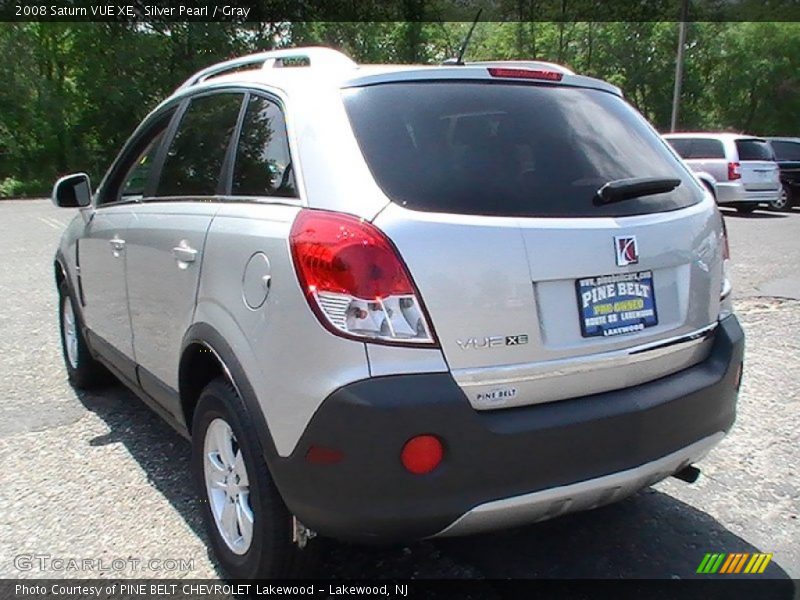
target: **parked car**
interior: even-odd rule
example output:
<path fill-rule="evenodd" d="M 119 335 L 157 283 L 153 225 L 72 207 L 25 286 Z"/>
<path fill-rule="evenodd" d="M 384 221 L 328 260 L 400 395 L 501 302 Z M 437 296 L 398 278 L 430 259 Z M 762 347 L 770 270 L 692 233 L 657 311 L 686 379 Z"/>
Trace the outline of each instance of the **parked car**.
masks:
<path fill-rule="evenodd" d="M 731 307 L 727 241 L 722 217 L 710 196 L 615 86 L 552 65 L 526 62 L 471 63 L 451 66 L 359 66 L 334 50 L 314 48 L 268 52 L 220 63 L 196 74 L 144 119 L 94 192 L 85 173 L 64 177 L 53 186 L 56 205 L 81 209 L 63 235 L 54 263 L 66 371 L 75 387 L 97 386 L 107 368 L 192 442 L 192 459 L 212 545 L 222 566 L 233 578 L 291 575 L 317 546 L 314 534 L 371 543 L 468 534 L 536 521 L 613 502 L 673 474 L 692 480 L 695 464 L 733 426 L 745 338 Z M 280 68 L 286 58 L 308 65 Z"/>
<path fill-rule="evenodd" d="M 768 137 L 767 139 L 773 151 L 780 170 L 782 192 L 779 198 L 770 205 L 777 210 L 789 210 L 797 203 L 797 199 L 800 195 L 800 138 L 784 137 Z"/>
<path fill-rule="evenodd" d="M 725 133 L 671 133 L 663 136 L 693 170 L 712 176 L 716 183 L 716 200 L 719 205 L 727 205 L 735 207 L 739 212 L 748 213 L 756 209 L 760 203 L 773 203 L 779 199 L 781 191 L 779 171 L 769 144 L 763 139 L 745 135 Z"/>

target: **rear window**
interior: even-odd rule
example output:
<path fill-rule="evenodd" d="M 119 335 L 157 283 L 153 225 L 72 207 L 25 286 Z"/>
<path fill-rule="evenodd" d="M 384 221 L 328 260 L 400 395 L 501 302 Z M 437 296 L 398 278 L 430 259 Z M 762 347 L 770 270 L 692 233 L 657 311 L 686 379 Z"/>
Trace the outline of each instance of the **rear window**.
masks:
<path fill-rule="evenodd" d="M 784 141 L 772 141 L 771 145 L 778 160 L 791 161 L 800 161 L 800 143 Z"/>
<path fill-rule="evenodd" d="M 393 201 L 414 210 L 480 215 L 577 217 L 624 216 L 683 208 L 699 201 L 703 196 L 689 174 L 640 115 L 618 96 L 600 91 L 575 87 L 474 82 L 403 82 L 343 90 L 344 102 L 359 145 L 375 180 Z M 602 206 L 594 206 L 596 191 L 608 181 L 637 177 L 678 177 L 683 183 L 673 191 Z"/>
<path fill-rule="evenodd" d="M 744 139 L 735 141 L 740 161 L 770 161 L 774 160 L 773 154 L 769 145 L 766 141 L 757 139 Z"/>

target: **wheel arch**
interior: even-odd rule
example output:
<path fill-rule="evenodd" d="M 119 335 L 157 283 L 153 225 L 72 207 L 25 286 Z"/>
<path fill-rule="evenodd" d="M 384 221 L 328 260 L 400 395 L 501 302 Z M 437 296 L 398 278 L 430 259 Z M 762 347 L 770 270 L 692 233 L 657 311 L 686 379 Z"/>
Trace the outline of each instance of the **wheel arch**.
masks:
<path fill-rule="evenodd" d="M 191 326 L 184 337 L 182 346 L 178 377 L 180 401 L 184 422 L 190 434 L 196 405 L 203 388 L 216 377 L 222 376 L 230 381 L 242 402 L 246 413 L 256 429 L 265 459 L 270 463 L 278 456 L 264 415 L 253 388 L 233 350 L 218 331 L 208 323 L 200 322 Z"/>
<path fill-rule="evenodd" d="M 712 195 L 715 200 L 717 199 L 716 182 L 715 178 L 710 174 L 703 171 L 699 171 L 694 173 L 696 178 Z"/>

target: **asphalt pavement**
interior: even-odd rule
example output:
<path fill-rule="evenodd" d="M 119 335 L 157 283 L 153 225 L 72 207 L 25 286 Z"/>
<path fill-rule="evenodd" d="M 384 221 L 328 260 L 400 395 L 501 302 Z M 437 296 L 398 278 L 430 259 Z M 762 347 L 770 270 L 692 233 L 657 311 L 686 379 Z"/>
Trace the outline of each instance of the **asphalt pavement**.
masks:
<path fill-rule="evenodd" d="M 759 211 L 745 217 L 726 211 L 734 265 L 735 305 L 747 335 L 746 365 L 737 423 L 729 436 L 700 465 L 704 474 L 693 486 L 672 478 L 614 505 L 527 527 L 463 539 L 426 541 L 404 547 L 368 548 L 325 542 L 318 576 L 338 578 L 537 578 L 691 578 L 706 552 L 761 552 L 774 554 L 764 577 L 800 578 L 800 481 L 797 474 L 800 455 L 800 290 L 800 210 L 787 214 Z M 77 393 L 67 384 L 59 347 L 52 259 L 61 232 L 75 211 L 53 208 L 48 201 L 0 201 L 0 399 L 0 577 L 219 577 L 218 569 L 209 554 L 189 470 L 189 445 L 120 385 L 94 393 Z M 91 559 L 77 569 L 67 559 Z"/>

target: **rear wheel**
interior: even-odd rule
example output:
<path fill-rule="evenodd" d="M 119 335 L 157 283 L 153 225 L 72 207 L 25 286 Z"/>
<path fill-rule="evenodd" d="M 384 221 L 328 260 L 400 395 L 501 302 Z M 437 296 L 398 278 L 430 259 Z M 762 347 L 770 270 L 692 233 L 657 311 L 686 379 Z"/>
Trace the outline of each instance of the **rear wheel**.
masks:
<path fill-rule="evenodd" d="M 777 211 L 782 211 L 789 210 L 792 206 L 792 193 L 788 184 L 782 183 L 780 195 L 776 200 L 770 202 L 770 208 Z"/>
<path fill-rule="evenodd" d="M 314 544 L 302 549 L 293 542 L 293 519 L 278 492 L 267 467 L 259 440 L 236 391 L 227 380 L 220 378 L 211 382 L 201 393 L 192 423 L 192 457 L 193 469 L 204 506 L 203 511 L 213 550 L 226 572 L 233 578 L 280 578 L 297 576 L 308 569 L 315 550 Z"/>
<path fill-rule="evenodd" d="M 79 313 L 75 308 L 75 304 L 66 282 L 62 282 L 59 287 L 59 312 L 60 334 L 64 360 L 70 384 L 79 389 L 91 389 L 109 383 L 111 377 L 109 372 L 91 356 L 83 334 Z"/>
<path fill-rule="evenodd" d="M 740 213 L 746 214 L 750 214 L 756 210 L 757 206 L 756 204 L 744 204 L 736 206 L 736 210 Z"/>

